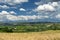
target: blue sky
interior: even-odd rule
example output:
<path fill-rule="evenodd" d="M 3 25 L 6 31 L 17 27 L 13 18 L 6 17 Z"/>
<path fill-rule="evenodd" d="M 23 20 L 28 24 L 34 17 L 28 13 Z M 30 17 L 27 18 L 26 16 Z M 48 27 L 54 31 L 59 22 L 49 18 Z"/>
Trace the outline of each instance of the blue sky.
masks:
<path fill-rule="evenodd" d="M 8 21 L 17 22 L 49 22 L 47 21 L 52 22 L 60 22 L 60 0 L 0 0 L 0 22 L 10 22 Z"/>

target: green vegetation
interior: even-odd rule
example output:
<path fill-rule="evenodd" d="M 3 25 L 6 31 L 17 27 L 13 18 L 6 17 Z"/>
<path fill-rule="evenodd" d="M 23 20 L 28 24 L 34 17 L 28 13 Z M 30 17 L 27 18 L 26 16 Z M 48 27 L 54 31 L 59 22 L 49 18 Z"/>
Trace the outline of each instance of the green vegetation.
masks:
<path fill-rule="evenodd" d="M 36 23 L 38 24 L 34 23 L 36 24 L 26 24 L 14 25 L 0 25 L 0 32 L 39 32 L 49 30 L 60 30 L 60 23 Z"/>

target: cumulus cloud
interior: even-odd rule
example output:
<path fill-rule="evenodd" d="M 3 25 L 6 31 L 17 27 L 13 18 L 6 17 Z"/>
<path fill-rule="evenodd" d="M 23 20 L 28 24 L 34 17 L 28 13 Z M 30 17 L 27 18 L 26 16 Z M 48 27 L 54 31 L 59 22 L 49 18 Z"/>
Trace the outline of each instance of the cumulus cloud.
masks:
<path fill-rule="evenodd" d="M 38 2 L 35 2 L 36 5 L 45 4 L 45 3 L 54 2 L 59 2 L 60 0 L 42 0 Z"/>
<path fill-rule="evenodd" d="M 21 15 L 17 16 L 11 15 L 7 15 L 7 18 L 12 21 L 16 20 L 14 21 L 19 21 L 26 20 L 24 21 L 32 20 L 36 20 L 41 19 L 48 18 L 48 16 L 36 16 L 38 15 L 27 16 Z"/>
<path fill-rule="evenodd" d="M 42 2 L 36 2 L 33 4 L 38 5 L 42 4 Z"/>
<path fill-rule="evenodd" d="M 37 11 L 55 11 L 55 8 L 53 6 L 46 4 L 42 5 L 40 5 L 37 7 Z"/>
<path fill-rule="evenodd" d="M 10 6 L 4 5 L 0 5 L 0 9 L 8 9 L 9 7 Z"/>
<path fill-rule="evenodd" d="M 17 14 L 13 11 L 8 12 L 12 15 L 15 14 L 15 15 Z"/>
<path fill-rule="evenodd" d="M 0 11 L 0 15 L 5 15 L 16 14 L 14 11 L 6 12 L 8 11 L 2 11 L 1 13 Z"/>
<path fill-rule="evenodd" d="M 44 16 L 38 16 L 38 20 L 39 19 L 49 18 L 48 14 L 46 17 L 46 15 Z"/>
<path fill-rule="evenodd" d="M 35 9 L 38 11 L 56 11 L 56 10 L 55 6 L 56 7 L 59 5 L 58 2 L 52 2 L 51 4 L 51 2 L 47 4 L 40 5 Z"/>
<path fill-rule="evenodd" d="M 56 2 L 60 1 L 60 0 L 41 0 L 41 2 L 45 3 L 52 2 Z"/>
<path fill-rule="evenodd" d="M 48 16 L 41 16 L 43 15 L 39 16 L 36 15 L 28 16 L 21 15 L 16 17 L 18 17 L 18 20 L 28 20 L 26 21 L 31 20 L 35 20 L 38 19 L 36 20 L 41 19 L 48 18 Z"/>
<path fill-rule="evenodd" d="M 44 3 L 44 2 L 41 4 L 40 5 L 41 2 L 36 2 L 34 3 L 38 6 L 34 9 L 34 12 L 37 12 L 38 15 L 47 15 L 49 20 L 51 21 L 54 20 L 59 20 L 60 18 L 60 10 L 59 12 L 60 8 L 60 1 L 58 0 L 53 1 L 51 0 L 52 1 L 47 0 L 50 2 Z M 47 19 L 47 21 L 48 21 L 48 20 Z M 44 1 L 44 0 L 43 0 L 43 1 Z"/>
<path fill-rule="evenodd" d="M 0 0 L 0 3 L 7 3 L 11 5 L 18 4 L 20 4 L 24 2 L 28 2 L 28 0 Z"/>
<path fill-rule="evenodd" d="M 55 17 L 59 19 L 60 19 L 60 14 L 57 14 Z"/>
<path fill-rule="evenodd" d="M 58 2 L 53 2 L 51 5 L 55 7 L 59 6 Z"/>
<path fill-rule="evenodd" d="M 36 15 L 30 16 L 25 16 L 21 15 L 17 17 L 19 18 L 17 19 L 22 20 L 31 20 L 32 19 L 34 20 L 38 17 Z"/>
<path fill-rule="evenodd" d="M 27 11 L 23 8 L 18 9 L 21 11 Z"/>
<path fill-rule="evenodd" d="M 3 11 L 1 12 L 0 13 L 0 21 L 8 21 L 6 20 L 11 21 L 21 21 L 26 20 L 24 21 L 32 20 L 36 20 L 41 19 L 48 18 L 48 16 L 44 16 L 40 15 L 39 16 L 35 15 L 28 15 L 30 16 L 26 15 L 28 16 L 22 15 L 16 15 L 18 16 L 10 14 L 15 12 L 10 11 L 12 12 Z"/>
<path fill-rule="evenodd" d="M 1 13 L 0 11 L 0 15 L 6 15 L 10 14 L 6 11 L 2 11 Z"/>
<path fill-rule="evenodd" d="M 0 12 L 0 19 L 1 21 L 5 21 L 9 20 L 10 16 L 11 17 L 13 21 L 14 18 L 12 17 L 15 17 L 10 14 L 15 14 L 15 12 L 11 11 L 9 12 L 5 11 L 1 11 L 3 12 Z"/>
<path fill-rule="evenodd" d="M 6 18 L 11 21 L 16 21 L 17 19 L 18 21 L 17 16 L 11 15 L 6 15 Z"/>

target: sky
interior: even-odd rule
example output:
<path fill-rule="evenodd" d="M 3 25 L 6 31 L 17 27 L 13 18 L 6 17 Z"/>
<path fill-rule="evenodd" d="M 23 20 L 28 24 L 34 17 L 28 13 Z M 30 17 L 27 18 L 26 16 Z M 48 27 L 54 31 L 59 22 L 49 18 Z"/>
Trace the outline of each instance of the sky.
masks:
<path fill-rule="evenodd" d="M 0 0 L 0 22 L 60 22 L 60 0 Z"/>

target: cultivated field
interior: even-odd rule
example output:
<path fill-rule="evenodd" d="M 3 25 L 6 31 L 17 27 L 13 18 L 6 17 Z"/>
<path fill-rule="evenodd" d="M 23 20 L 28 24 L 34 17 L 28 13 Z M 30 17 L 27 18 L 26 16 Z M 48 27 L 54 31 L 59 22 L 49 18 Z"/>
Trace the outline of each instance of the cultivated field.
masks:
<path fill-rule="evenodd" d="M 0 40 L 60 40 L 60 31 L 58 30 L 54 31 L 50 30 L 50 31 L 39 32 L 35 32 L 23 33 L 0 33 Z"/>

